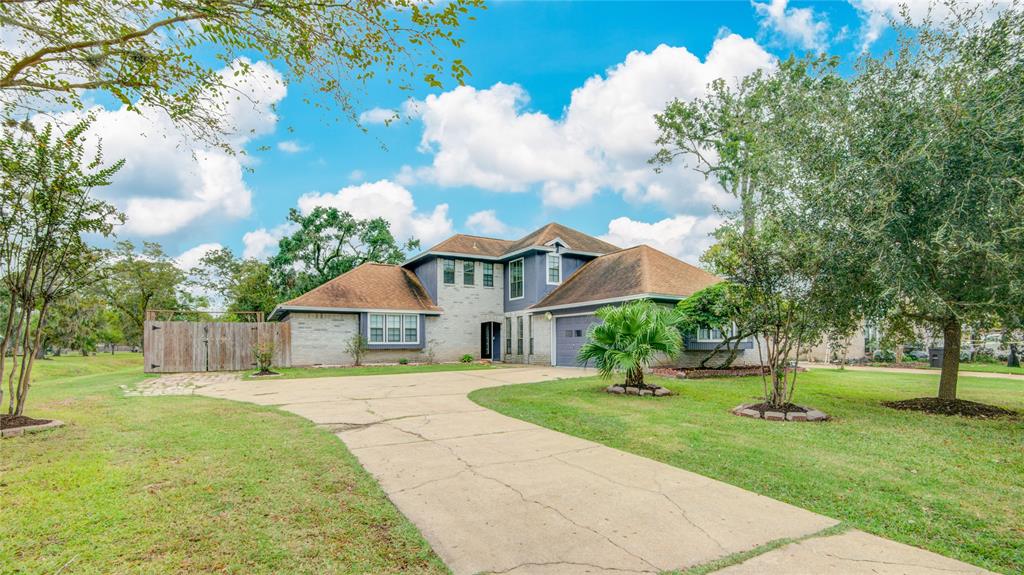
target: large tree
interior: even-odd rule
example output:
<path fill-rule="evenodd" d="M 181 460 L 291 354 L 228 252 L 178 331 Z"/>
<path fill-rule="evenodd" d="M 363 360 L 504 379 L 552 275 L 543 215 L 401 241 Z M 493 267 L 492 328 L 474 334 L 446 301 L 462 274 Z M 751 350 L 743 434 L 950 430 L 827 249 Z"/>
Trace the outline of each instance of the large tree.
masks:
<path fill-rule="evenodd" d="M 280 296 L 284 299 L 298 296 L 364 263 L 370 262 L 396 264 L 403 262 L 407 253 L 419 247 L 419 240 L 410 239 L 400 245 L 392 234 L 389 222 L 383 218 L 359 219 L 346 212 L 318 206 L 305 215 L 294 208 L 289 211 L 288 222 L 296 226 L 294 232 L 280 240 L 278 253 L 270 260 L 272 280 Z"/>
<path fill-rule="evenodd" d="M 200 260 L 199 264 L 190 271 L 191 281 L 204 289 L 217 294 L 223 300 L 226 312 L 262 312 L 268 315 L 281 300 L 270 279 L 270 268 L 267 263 L 251 258 L 237 258 L 229 247 L 207 252 Z M 248 315 L 238 315 L 239 319 L 248 319 Z"/>
<path fill-rule="evenodd" d="M 192 308 L 194 303 L 184 290 L 186 275 L 158 243 L 145 242 L 141 253 L 136 251 L 136 247 L 131 241 L 120 241 L 109 256 L 110 260 L 107 278 L 98 285 L 108 304 L 119 312 L 124 322 L 123 337 L 133 345 L 141 345 L 146 310 L 153 309 L 172 310 Z"/>
<path fill-rule="evenodd" d="M 359 86 L 378 76 L 405 91 L 422 82 L 436 88 L 444 77 L 460 82 L 468 71 L 461 60 L 449 58 L 449 50 L 462 44 L 456 33 L 471 8 L 481 7 L 484 0 L 347 0 L 55 0 L 37 1 L 7 0 L 0 2 L 0 21 L 6 37 L 16 40 L 0 49 L 0 102 L 8 105 L 7 114 L 28 113 L 57 104 L 83 107 L 87 90 L 103 92 L 132 109 L 160 108 L 195 136 L 208 142 L 231 145 L 225 136 L 231 127 L 223 125 L 224 107 L 239 95 L 230 93 L 229 78 L 216 72 L 225 64 L 255 52 L 283 67 L 289 80 L 310 86 L 311 104 L 333 108 L 355 121 L 359 115 L 352 99 Z M 236 73 L 251 74 L 253 68 L 242 65 Z"/>
<path fill-rule="evenodd" d="M 847 122 L 834 124 L 843 148 L 850 151 L 846 165 L 835 173 L 828 210 L 820 212 L 838 228 L 854 230 L 854 237 L 839 253 L 868 260 L 871 280 L 880 287 L 880 311 L 887 316 L 928 325 L 942 334 L 945 352 L 937 397 L 944 400 L 956 399 L 963 325 L 1014 325 L 1024 304 L 1024 57 L 1024 10 L 1016 3 L 1000 13 L 994 21 L 986 21 L 975 7 L 955 7 L 947 20 L 902 26 L 897 50 L 881 57 L 862 57 L 853 80 L 854 96 Z"/>

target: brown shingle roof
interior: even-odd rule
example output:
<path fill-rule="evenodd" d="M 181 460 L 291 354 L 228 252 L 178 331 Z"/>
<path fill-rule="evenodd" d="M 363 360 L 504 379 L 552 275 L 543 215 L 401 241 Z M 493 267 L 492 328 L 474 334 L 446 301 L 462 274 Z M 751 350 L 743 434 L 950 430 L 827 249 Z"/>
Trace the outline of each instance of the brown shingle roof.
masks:
<path fill-rule="evenodd" d="M 461 234 L 457 234 L 426 250 L 430 252 L 438 252 L 497 257 L 505 253 L 512 242 L 508 240 Z"/>
<path fill-rule="evenodd" d="M 570 250 L 591 253 L 604 254 L 620 250 L 619 247 L 568 227 L 557 223 L 550 223 L 514 242 L 507 248 L 507 252 L 513 252 L 533 246 L 542 246 L 557 238 L 561 238 L 568 246 Z"/>
<path fill-rule="evenodd" d="M 683 298 L 720 281 L 720 278 L 648 246 L 642 245 L 597 257 L 586 264 L 561 285 L 532 307 L 541 308 L 560 306 L 646 294 L 657 294 Z"/>
<path fill-rule="evenodd" d="M 434 306 L 430 297 L 415 274 L 401 266 L 373 263 L 365 263 L 296 298 L 282 304 L 283 309 L 292 306 L 318 308 L 409 310 L 424 311 L 441 311 L 438 307 Z"/>

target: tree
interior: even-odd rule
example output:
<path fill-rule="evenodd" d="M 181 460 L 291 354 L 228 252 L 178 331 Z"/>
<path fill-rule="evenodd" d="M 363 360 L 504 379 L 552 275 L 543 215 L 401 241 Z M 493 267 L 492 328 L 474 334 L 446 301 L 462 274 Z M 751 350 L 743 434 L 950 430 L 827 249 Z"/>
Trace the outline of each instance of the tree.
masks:
<path fill-rule="evenodd" d="M 31 125 L 5 128 L 0 146 L 0 276 L 9 297 L 0 350 L 0 403 L 3 397 L 4 364 L 9 350 L 15 357 L 7 377 L 8 413 L 22 416 L 26 404 L 34 362 L 47 325 L 48 313 L 55 303 L 95 281 L 102 262 L 99 252 L 87 245 L 84 238 L 88 235 L 110 236 L 115 223 L 124 219 L 111 204 L 91 197 L 92 188 L 108 185 L 112 176 L 122 167 L 123 161 L 104 167 L 100 152 L 87 158 L 84 151 L 84 133 L 88 127 L 88 120 L 71 127 L 65 134 L 56 135 L 52 123 L 37 131 Z M 21 351 L 21 362 L 15 358 Z"/>
<path fill-rule="evenodd" d="M 695 168 L 739 198 L 738 208 L 722 210 L 726 220 L 715 233 L 717 242 L 702 258 L 714 271 L 731 282 L 722 295 L 724 309 L 742 310 L 744 330 L 753 334 L 769 372 L 764 376 L 765 403 L 779 408 L 792 401 L 798 371 L 792 368 L 802 351 L 819 342 L 823 334 L 849 332 L 863 310 L 864 297 L 857 295 L 857 259 L 831 256 L 836 245 L 849 240 L 847 231 L 826 227 L 818 210 L 825 203 L 818 189 L 821 176 L 842 168 L 844 156 L 831 139 L 836 116 L 845 119 L 850 87 L 836 72 L 837 60 L 825 58 L 788 59 L 772 71 L 757 72 L 741 80 L 734 89 L 721 80 L 713 83 L 706 97 L 690 102 L 672 102 L 657 119 L 661 132 L 658 142 L 663 148 L 651 161 L 662 165 L 679 157 L 696 158 Z"/>
<path fill-rule="evenodd" d="M 738 354 L 740 342 L 754 335 L 754 330 L 747 323 L 748 315 L 742 305 L 742 301 L 738 298 L 730 296 L 729 292 L 732 288 L 730 282 L 721 282 L 703 289 L 680 301 L 676 307 L 679 318 L 679 329 L 683 336 L 695 334 L 700 329 L 718 330 L 724 337 L 700 362 L 700 367 L 705 368 L 710 360 L 725 351 L 727 355 L 716 368 L 721 369 L 728 368 L 735 360 Z"/>
<path fill-rule="evenodd" d="M 310 92 L 330 100 L 312 102 L 318 106 L 336 105 L 348 118 L 357 121 L 353 84 L 361 85 L 378 76 L 406 91 L 420 82 L 438 88 L 446 75 L 461 83 L 468 70 L 460 59 L 446 59 L 447 46 L 458 48 L 463 42 L 454 34 L 471 8 L 482 7 L 482 0 L 455 0 L 437 3 L 417 0 L 355 0 L 342 2 L 298 0 L 52 0 L 41 2 L 5 1 L 0 8 L 0 23 L 11 37 L 20 39 L 17 48 L 0 49 L 0 97 L 9 111 L 33 111 L 40 100 L 82 108 L 84 91 L 101 91 L 134 110 L 159 108 L 201 140 L 230 146 L 225 136 L 232 128 L 223 124 L 224 108 L 239 96 L 230 92 L 228 76 L 218 74 L 214 67 L 233 60 L 241 63 L 238 74 L 254 73 L 242 57 L 256 52 L 286 68 L 291 81 L 310 85 Z"/>
<path fill-rule="evenodd" d="M 614 373 L 622 371 L 625 375 L 625 386 L 645 388 L 643 371 L 655 361 L 659 354 L 670 357 L 677 355 L 682 349 L 681 337 L 677 326 L 678 318 L 672 309 L 647 300 L 637 300 L 618 306 L 608 306 L 598 309 L 594 314 L 602 321 L 589 328 L 586 341 L 577 355 L 578 363 L 585 364 L 592 359 L 602 377 L 609 377 Z"/>
<path fill-rule="evenodd" d="M 77 350 L 83 355 L 96 351 L 98 345 L 104 341 L 104 332 L 108 329 L 106 322 L 110 319 L 105 301 L 93 294 L 85 292 L 71 295 L 55 303 L 49 312 L 39 352 L 43 353 L 52 348 L 57 355 L 64 349 Z"/>
<path fill-rule="evenodd" d="M 1024 228 L 1020 225 L 1024 200 L 1024 40 L 1024 8 L 1014 3 L 989 22 L 980 16 L 979 9 L 952 5 L 949 20 L 901 26 L 897 50 L 881 57 L 864 56 L 858 64 L 849 119 L 834 132 L 850 152 L 847 165 L 835 174 L 829 210 L 820 212 L 832 220 L 832 227 L 854 230 L 853 240 L 839 253 L 866 258 L 870 266 L 866 277 L 879 287 L 878 304 L 884 314 L 927 325 L 942 333 L 945 351 L 938 391 L 939 400 L 956 400 L 963 325 L 1011 325 L 1024 304 Z"/>
<path fill-rule="evenodd" d="M 126 340 L 135 345 L 142 345 L 142 332 L 147 309 L 159 309 L 172 310 L 192 307 L 190 302 L 181 302 L 188 297 L 182 290 L 187 276 L 157 243 L 145 242 L 141 253 L 137 253 L 134 243 L 121 240 L 109 256 L 111 261 L 107 277 L 99 286 L 101 291 L 109 305 L 120 312 L 124 321 L 123 332 Z"/>
<path fill-rule="evenodd" d="M 419 240 L 411 239 L 400 245 L 392 235 L 388 221 L 383 218 L 360 220 L 345 211 L 317 206 L 307 216 L 292 207 L 287 220 L 297 227 L 296 231 L 280 240 L 278 253 L 269 261 L 272 281 L 282 299 L 296 297 L 366 262 L 400 264 L 406 257 L 406 252 L 419 248 Z"/>
<path fill-rule="evenodd" d="M 206 253 L 200 260 L 197 266 L 189 271 L 193 283 L 222 297 L 228 312 L 240 312 L 257 311 L 270 314 L 280 299 L 270 280 L 270 268 L 268 264 L 252 258 L 242 259 L 236 258 L 230 248 L 220 248 Z M 247 316 L 239 316 L 242 320 Z"/>

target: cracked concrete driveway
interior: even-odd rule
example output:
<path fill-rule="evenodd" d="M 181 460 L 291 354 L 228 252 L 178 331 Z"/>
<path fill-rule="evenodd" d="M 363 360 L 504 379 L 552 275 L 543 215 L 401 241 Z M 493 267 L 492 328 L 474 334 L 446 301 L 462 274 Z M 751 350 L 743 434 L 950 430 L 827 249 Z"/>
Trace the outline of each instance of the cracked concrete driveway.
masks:
<path fill-rule="evenodd" d="M 466 395 L 477 388 L 582 376 L 583 369 L 529 367 L 472 371 L 287 380 L 240 381 L 221 378 L 197 382 L 196 394 L 271 405 L 296 413 L 336 433 L 382 486 L 395 505 L 416 524 L 453 573 L 650 573 L 699 565 L 785 538 L 803 539 L 723 569 L 722 573 L 881 573 L 885 574 L 984 573 L 980 568 L 856 531 L 837 534 L 819 533 L 837 524 L 835 520 L 686 471 L 495 413 L 471 402 Z"/>

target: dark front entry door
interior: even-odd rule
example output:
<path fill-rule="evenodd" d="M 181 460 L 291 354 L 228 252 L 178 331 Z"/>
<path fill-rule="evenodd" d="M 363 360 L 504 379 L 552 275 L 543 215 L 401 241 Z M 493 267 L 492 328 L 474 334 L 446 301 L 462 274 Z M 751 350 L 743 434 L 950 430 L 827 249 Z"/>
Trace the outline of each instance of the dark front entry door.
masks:
<path fill-rule="evenodd" d="M 481 359 L 491 359 L 496 361 L 500 359 L 500 352 L 497 346 L 500 336 L 500 323 L 494 322 L 483 322 L 481 325 L 481 348 L 480 355 Z"/>

